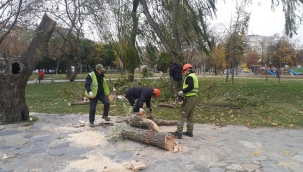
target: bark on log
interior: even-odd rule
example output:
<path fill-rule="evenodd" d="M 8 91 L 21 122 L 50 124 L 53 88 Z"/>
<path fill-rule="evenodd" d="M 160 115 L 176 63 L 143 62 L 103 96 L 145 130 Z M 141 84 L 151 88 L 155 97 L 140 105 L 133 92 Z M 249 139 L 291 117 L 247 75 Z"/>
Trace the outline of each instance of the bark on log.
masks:
<path fill-rule="evenodd" d="M 83 101 L 81 102 L 68 102 L 68 106 L 81 105 L 85 105 L 89 104 L 89 101 Z"/>
<path fill-rule="evenodd" d="M 159 126 L 165 126 L 176 125 L 178 121 L 176 120 L 169 120 L 157 119 L 153 119 L 154 122 Z"/>
<path fill-rule="evenodd" d="M 11 123 L 18 122 L 22 120 L 24 121 L 29 119 L 29 110 L 26 103 L 25 96 L 25 88 L 27 84 L 28 78 L 32 75 L 32 71 L 36 68 L 48 44 L 48 42 L 57 23 L 49 16 L 46 13 L 43 17 L 41 22 L 36 31 L 34 32 L 35 34 L 27 51 L 24 56 L 16 58 L 7 57 L 6 58 L 4 54 L 4 59 L 5 72 L 0 75 L 0 123 Z"/>
<path fill-rule="evenodd" d="M 122 130 L 121 134 L 123 138 L 139 142 L 151 145 L 157 146 L 161 148 L 165 149 L 169 151 L 181 151 L 182 149 L 175 141 L 174 136 L 171 135 L 171 134 L 164 132 L 158 132 L 150 130 L 138 129 L 139 128 L 135 128 L 131 129 L 126 129 Z"/>
<path fill-rule="evenodd" d="M 144 122 L 142 118 L 138 116 L 134 116 L 133 118 L 130 118 L 130 120 L 126 122 L 132 126 L 144 129 L 146 129 L 150 127 L 150 124 L 149 124 L 145 122 Z M 176 125 L 177 123 L 177 121 L 173 120 L 167 120 L 157 119 L 153 119 L 152 121 L 159 126 L 165 126 Z"/>
<path fill-rule="evenodd" d="M 176 106 L 172 104 L 167 104 L 162 103 L 158 104 L 158 107 L 165 107 L 176 108 Z"/>
<path fill-rule="evenodd" d="M 153 121 L 149 119 L 147 119 L 138 115 L 137 115 L 133 117 L 126 121 L 126 122 L 132 126 L 134 126 L 139 128 L 148 129 L 152 129 L 150 130 L 161 132 L 157 124 Z"/>

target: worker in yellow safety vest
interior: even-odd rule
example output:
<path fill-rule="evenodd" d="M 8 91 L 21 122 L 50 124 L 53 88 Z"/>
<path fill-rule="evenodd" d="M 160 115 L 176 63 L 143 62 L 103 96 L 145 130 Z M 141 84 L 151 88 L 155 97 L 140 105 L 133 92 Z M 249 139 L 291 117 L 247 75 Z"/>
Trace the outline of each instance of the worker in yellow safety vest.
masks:
<path fill-rule="evenodd" d="M 96 108 L 98 100 L 100 100 L 104 105 L 103 113 L 102 118 L 107 121 L 111 121 L 108 115 L 110 104 L 108 97 L 110 93 L 109 88 L 106 82 L 104 74 L 105 69 L 102 64 L 98 64 L 95 66 L 95 70 L 89 73 L 86 78 L 85 85 L 85 90 L 86 88 L 85 95 L 90 99 L 90 103 L 89 118 L 90 126 L 92 127 L 96 126 L 94 124 L 95 118 Z"/>
<path fill-rule="evenodd" d="M 197 102 L 198 92 L 198 80 L 196 75 L 195 75 L 193 66 L 190 64 L 185 64 L 182 69 L 182 74 L 186 76 L 183 82 L 183 87 L 182 91 L 179 91 L 178 94 L 179 97 L 183 97 L 183 102 L 179 111 L 179 119 L 177 125 L 177 131 L 170 133 L 173 135 L 177 138 L 180 139 L 182 138 L 182 135 L 187 135 L 185 136 L 193 137 L 194 121 L 194 109 Z M 183 132 L 183 128 L 185 121 L 186 119 L 187 121 L 187 128 L 186 132 Z"/>

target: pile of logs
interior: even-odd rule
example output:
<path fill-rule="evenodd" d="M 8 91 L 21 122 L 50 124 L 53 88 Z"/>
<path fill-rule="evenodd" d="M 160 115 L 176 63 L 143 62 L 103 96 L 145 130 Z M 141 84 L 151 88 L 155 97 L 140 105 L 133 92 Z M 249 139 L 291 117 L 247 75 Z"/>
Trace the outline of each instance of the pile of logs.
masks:
<path fill-rule="evenodd" d="M 153 120 L 147 119 L 145 115 L 141 115 L 139 114 L 134 116 L 127 122 L 132 126 L 136 127 L 138 128 L 134 128 L 126 129 L 122 130 L 121 134 L 123 138 L 143 143 L 159 147 L 167 150 L 176 152 L 182 150 L 182 147 L 178 145 L 178 144 L 175 140 L 174 136 L 167 132 L 162 132 L 157 124 L 162 125 L 174 125 L 178 122 L 177 121 L 155 120 Z"/>
<path fill-rule="evenodd" d="M 177 121 L 164 120 L 156 119 L 150 120 L 152 119 L 147 119 L 146 114 L 145 116 L 145 111 L 141 111 L 141 112 L 137 114 L 132 117 L 127 121 L 126 122 L 135 128 L 126 129 L 122 130 L 121 134 L 123 138 L 143 143 L 160 147 L 169 151 L 174 151 L 174 152 L 183 150 L 182 149 L 182 147 L 178 145 L 179 144 L 175 142 L 175 137 L 171 134 L 167 132 L 162 132 L 159 127 L 159 126 L 163 126 L 176 125 Z M 80 102 L 68 102 L 68 106 L 80 105 L 84 105 L 89 104 L 89 100 L 85 99 L 84 101 Z M 174 108 L 176 107 L 173 105 L 162 104 L 159 106 L 164 106 Z M 116 97 L 112 96 L 111 95 L 110 99 L 111 101 Z"/>

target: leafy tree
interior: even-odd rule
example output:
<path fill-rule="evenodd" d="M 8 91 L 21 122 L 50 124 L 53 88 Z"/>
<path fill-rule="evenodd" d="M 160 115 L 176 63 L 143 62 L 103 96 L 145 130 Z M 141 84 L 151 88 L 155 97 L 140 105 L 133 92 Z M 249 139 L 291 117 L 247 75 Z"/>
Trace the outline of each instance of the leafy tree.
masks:
<path fill-rule="evenodd" d="M 168 69 L 168 65 L 171 60 L 171 58 L 169 54 L 165 52 L 162 52 L 159 57 L 159 59 L 157 65 L 157 69 L 158 71 L 169 72 Z"/>
<path fill-rule="evenodd" d="M 105 66 L 114 67 L 113 61 L 114 63 L 115 57 L 113 47 L 109 44 L 107 44 L 103 46 L 101 57 L 102 59 L 102 64 Z"/>
<path fill-rule="evenodd" d="M 104 67 L 115 67 L 114 63 L 116 56 L 115 57 L 115 52 L 112 45 L 110 44 L 98 43 L 91 47 L 92 49 L 88 49 L 88 47 L 86 47 L 87 52 L 89 50 L 90 52 L 90 54 L 88 54 L 88 57 L 86 61 L 90 66 L 93 66 L 99 63 L 103 64 Z"/>
<path fill-rule="evenodd" d="M 211 57 L 209 61 L 210 61 L 210 66 L 212 66 L 215 70 L 215 74 L 217 75 L 219 70 L 224 70 L 227 65 L 226 63 L 225 56 L 226 56 L 225 49 L 225 45 L 222 43 L 221 43 L 218 45 L 212 50 L 211 54 L 210 58 Z"/>
<path fill-rule="evenodd" d="M 257 53 L 255 51 L 251 54 L 249 54 L 249 58 L 247 62 L 247 66 L 250 67 L 253 65 L 259 64 L 258 63 L 258 58 L 259 58 Z"/>
<path fill-rule="evenodd" d="M 86 66 L 84 71 L 90 71 L 92 66 L 94 66 L 95 65 L 92 59 L 93 59 L 92 57 L 95 52 L 97 44 L 93 41 L 88 39 L 80 39 L 80 48 L 79 52 L 80 56 L 79 61 L 80 59 L 79 63 Z M 82 68 L 83 70 L 83 67 Z"/>
<path fill-rule="evenodd" d="M 297 50 L 296 57 L 296 61 L 299 66 L 299 63 L 302 67 L 303 65 L 303 49 L 299 50 Z"/>
<path fill-rule="evenodd" d="M 158 49 L 155 45 L 150 42 L 149 42 L 146 47 L 139 50 L 141 55 L 141 59 L 142 63 L 147 65 L 150 69 L 153 69 L 155 65 L 156 65 L 159 58 L 159 54 L 160 54 Z"/>
<path fill-rule="evenodd" d="M 274 67 L 278 68 L 278 72 L 277 74 L 279 78 L 279 82 L 280 81 L 281 69 L 283 64 L 287 64 L 292 67 L 296 65 L 296 52 L 293 45 L 287 37 L 282 37 L 276 41 L 272 46 L 270 49 L 271 49 L 271 61 Z"/>
<path fill-rule="evenodd" d="M 229 33 L 227 37 L 225 50 L 226 54 L 226 60 L 228 64 L 228 68 L 232 69 L 231 70 L 232 78 L 232 83 L 234 83 L 234 70 L 239 64 L 241 60 L 241 57 L 243 57 L 246 44 L 245 43 L 245 36 L 248 29 L 248 23 L 250 18 L 250 14 L 246 13 L 243 8 L 243 4 L 242 6 L 238 6 L 236 9 L 237 11 L 237 15 L 235 20 L 230 29 Z M 226 77 L 226 81 L 228 81 L 228 77 L 229 73 L 227 71 Z"/>
<path fill-rule="evenodd" d="M 144 0 L 134 0 L 133 5 L 137 4 L 141 4 L 143 8 L 143 12 L 146 18 L 146 19 L 153 29 L 165 50 L 171 56 L 171 60 L 175 62 L 179 62 L 183 63 L 184 59 L 182 53 L 184 49 L 190 45 L 195 45 L 200 50 L 208 51 L 210 43 L 207 32 L 206 16 L 212 16 L 215 6 L 214 1 L 201 2 L 195 1 L 182 1 L 178 0 L 174 1 L 157 1 L 153 3 L 148 3 Z M 150 11 L 148 7 L 155 9 L 154 11 Z"/>

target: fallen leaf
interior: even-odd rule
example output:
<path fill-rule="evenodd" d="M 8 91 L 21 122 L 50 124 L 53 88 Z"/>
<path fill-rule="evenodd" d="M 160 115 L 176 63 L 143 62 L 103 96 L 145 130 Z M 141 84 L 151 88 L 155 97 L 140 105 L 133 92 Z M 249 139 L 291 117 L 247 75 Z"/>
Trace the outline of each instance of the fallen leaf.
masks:
<path fill-rule="evenodd" d="M 260 154 L 260 153 L 255 151 L 253 154 L 256 156 L 259 156 Z"/>

